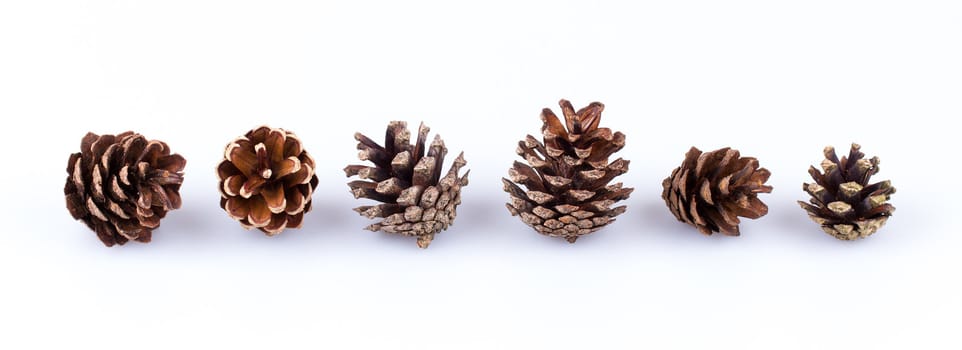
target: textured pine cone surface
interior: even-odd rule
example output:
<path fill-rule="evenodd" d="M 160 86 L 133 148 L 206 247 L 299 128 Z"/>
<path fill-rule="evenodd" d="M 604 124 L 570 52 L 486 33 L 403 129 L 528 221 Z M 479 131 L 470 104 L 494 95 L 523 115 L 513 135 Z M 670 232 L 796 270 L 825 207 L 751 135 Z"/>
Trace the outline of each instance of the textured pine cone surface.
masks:
<path fill-rule="evenodd" d="M 117 135 L 97 135 L 89 132 L 81 141 L 81 152 L 69 155 L 67 170 L 68 175 L 64 190 L 67 208 L 74 218 L 85 223 L 106 246 L 122 245 L 131 240 L 150 242 L 153 229 L 159 227 L 161 219 L 165 217 L 168 211 L 179 208 L 182 202 L 179 192 L 183 179 L 183 172 L 186 162 L 182 156 L 171 153 L 166 143 L 155 140 L 148 140 L 142 135 L 128 131 Z"/>
<path fill-rule="evenodd" d="M 455 160 L 446 175 L 442 177 L 442 166 L 447 150 L 440 136 L 436 135 L 430 146 L 426 147 L 426 142 L 430 129 L 422 123 L 419 128 L 416 143 L 410 144 L 411 134 L 404 121 L 391 121 L 388 126 L 383 147 L 360 133 L 355 133 L 359 160 L 372 162 L 374 166 L 350 165 L 343 169 L 348 177 L 356 176 L 361 179 L 347 183 L 354 197 L 371 199 L 383 203 L 371 206 L 360 206 L 353 210 L 370 219 L 379 218 L 383 219 L 365 228 L 371 231 L 378 231 L 416 237 L 419 248 L 427 248 L 437 234 L 452 225 L 456 217 L 456 208 L 461 202 L 461 189 L 468 184 L 468 171 L 459 177 L 458 172 L 466 163 L 462 152 Z"/>
<path fill-rule="evenodd" d="M 312 194 L 319 182 L 315 174 L 315 161 L 303 148 L 300 139 L 293 133 L 283 129 L 261 126 L 230 142 L 226 147 L 223 160 L 217 167 L 221 197 L 220 206 L 246 229 L 256 228 L 270 236 L 278 235 L 286 228 L 300 228 L 303 222 L 304 214 L 310 211 Z"/>
<path fill-rule="evenodd" d="M 580 237 L 594 232 L 614 221 L 615 217 L 625 212 L 626 206 L 611 207 L 616 203 L 629 197 L 634 188 L 625 188 L 622 183 L 608 184 L 616 177 L 628 171 L 629 161 L 619 158 L 609 163 L 609 157 L 625 146 L 625 135 L 599 126 L 604 105 L 596 101 L 576 112 L 568 100 L 560 100 L 560 104 L 564 117 L 564 124 L 548 107 L 541 112 L 543 142 L 530 135 L 519 143 L 516 153 L 526 160 L 527 164 L 516 161 L 509 171 L 510 180 L 502 178 L 505 191 L 510 194 L 510 202 L 506 205 L 509 212 L 543 235 L 563 238 L 572 244 Z"/>
<path fill-rule="evenodd" d="M 764 185 L 771 175 L 766 168 L 760 168 L 757 159 L 750 157 L 741 157 L 738 151 L 727 147 L 715 151 L 703 153 L 693 146 L 687 153 L 681 166 L 673 170 L 672 174 L 663 181 L 663 191 L 662 196 L 673 215 L 680 221 L 694 226 L 701 232 L 707 235 L 718 232 L 731 236 L 739 236 L 739 216 L 754 219 L 767 215 L 768 207 L 756 196 L 760 193 L 770 193 L 773 187 Z"/>
<path fill-rule="evenodd" d="M 820 225 L 825 232 L 841 240 L 851 240 L 867 237 L 882 227 L 896 208 L 887 202 L 895 191 L 888 180 L 869 185 L 871 176 L 879 172 L 879 158 L 865 159 L 859 144 L 853 144 L 847 157 L 838 158 L 834 148 L 830 146 L 824 149 L 825 160 L 821 163 L 822 173 L 812 165 L 809 172 L 815 183 L 803 183 L 803 190 L 812 196 L 809 203 L 799 201 L 800 206 L 807 211 L 811 219 Z"/>

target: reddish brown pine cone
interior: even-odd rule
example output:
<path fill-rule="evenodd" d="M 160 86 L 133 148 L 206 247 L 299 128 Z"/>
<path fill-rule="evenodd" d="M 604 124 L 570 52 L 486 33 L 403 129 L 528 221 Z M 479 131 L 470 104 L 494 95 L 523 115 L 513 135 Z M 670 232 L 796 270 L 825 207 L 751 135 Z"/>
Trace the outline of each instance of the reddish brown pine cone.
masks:
<path fill-rule="evenodd" d="M 311 210 L 311 196 L 318 183 L 315 173 L 315 163 L 312 157 L 303 149 L 300 141 L 293 132 L 262 126 L 252 130 L 228 144 L 225 150 L 224 159 L 216 169 L 220 182 L 219 187 L 222 197 L 220 204 L 225 211 L 247 229 L 256 228 L 270 236 L 279 234 L 286 228 L 299 228 L 302 224 L 304 214 Z"/>
<path fill-rule="evenodd" d="M 596 101 L 576 112 L 569 101 L 561 99 L 560 104 L 564 117 L 564 123 L 547 107 L 541 112 L 543 143 L 530 135 L 519 143 L 516 153 L 529 163 L 515 162 L 509 172 L 510 180 L 502 178 L 505 191 L 509 193 L 511 202 L 506 204 L 508 211 L 541 234 L 552 237 L 560 237 L 572 244 L 580 237 L 594 232 L 615 221 L 615 217 L 625 212 L 626 206 L 611 207 L 620 201 L 628 198 L 634 188 L 623 187 L 622 183 L 609 184 L 614 178 L 628 172 L 629 161 L 619 158 L 609 163 L 609 157 L 625 146 L 625 135 L 599 126 L 604 105 Z"/>
<path fill-rule="evenodd" d="M 715 151 L 703 153 L 693 146 L 687 154 L 682 165 L 674 170 L 671 175 L 663 181 L 663 197 L 668 207 L 678 220 L 694 226 L 701 232 L 708 235 L 719 231 L 726 235 L 736 236 L 740 234 L 738 226 L 740 222 L 738 216 L 756 219 L 767 214 L 768 207 L 756 197 L 760 193 L 770 193 L 773 187 L 764 185 L 771 173 L 765 168 L 760 168 L 757 159 L 750 157 L 741 157 L 738 151 L 727 147 Z"/>
<path fill-rule="evenodd" d="M 129 131 L 116 135 L 97 135 L 89 132 L 82 140 L 79 153 L 70 154 L 67 169 L 68 175 L 64 191 L 68 210 L 74 218 L 85 223 L 99 238 L 108 247 L 134 240 L 145 243 L 151 240 L 153 229 L 158 227 L 168 211 L 181 207 L 181 198 L 178 192 L 183 181 L 183 170 L 186 164 L 185 158 L 177 154 L 171 154 L 166 143 L 155 140 L 147 140 L 144 136 Z"/>

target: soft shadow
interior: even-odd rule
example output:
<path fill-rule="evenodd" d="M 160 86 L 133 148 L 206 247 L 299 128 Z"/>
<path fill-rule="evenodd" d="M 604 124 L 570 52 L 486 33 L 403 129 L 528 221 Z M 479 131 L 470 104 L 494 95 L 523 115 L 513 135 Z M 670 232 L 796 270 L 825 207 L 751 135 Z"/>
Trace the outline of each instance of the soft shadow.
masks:
<path fill-rule="evenodd" d="M 312 210 L 305 214 L 304 221 L 300 229 L 286 231 L 278 238 L 282 240 L 293 240 L 298 246 L 310 246 L 316 249 L 324 250 L 335 249 L 345 249 L 350 250 L 357 249 L 360 241 L 356 236 L 365 234 L 363 228 L 368 224 L 365 219 L 352 210 L 351 205 L 362 205 L 354 202 L 339 202 L 331 198 L 323 198 L 315 197 L 312 202 Z"/>
<path fill-rule="evenodd" d="M 470 227 L 472 231 L 480 231 L 487 235 L 498 234 L 499 224 L 506 220 L 513 218 L 505 207 L 505 199 L 492 196 L 484 196 L 486 197 L 475 198 L 470 201 L 463 204 L 458 208 L 458 216 L 452 228 L 456 226 Z"/>
<path fill-rule="evenodd" d="M 787 206 L 786 204 L 777 208 L 770 208 L 769 214 L 758 220 L 767 220 L 779 227 L 806 227 L 821 232 L 821 231 L 817 224 L 810 219 L 805 211 L 796 205 Z"/>
<path fill-rule="evenodd" d="M 666 206 L 665 202 L 659 198 L 653 198 L 635 204 L 641 213 L 636 215 L 641 218 L 643 222 L 641 226 L 645 227 L 644 234 L 649 235 L 654 240 L 653 244 L 666 244 L 661 248 L 677 249 L 686 248 L 694 248 L 704 246 L 723 246 L 737 243 L 743 237 L 732 237 L 719 233 L 708 235 L 703 234 L 694 227 L 678 220 L 674 216 Z"/>
<path fill-rule="evenodd" d="M 689 226 L 677 220 L 672 214 L 666 206 L 664 201 L 659 199 L 647 199 L 640 203 L 636 202 L 634 206 L 641 207 L 636 210 L 629 212 L 643 219 L 644 225 L 647 229 L 646 232 L 656 231 L 660 234 L 666 232 L 675 235 L 680 228 L 689 227 Z"/>
<path fill-rule="evenodd" d="M 153 231 L 152 243 L 157 245 L 200 246 L 214 244 L 222 239 L 226 238 L 226 233 L 222 233 L 224 220 L 228 216 L 216 204 L 191 202 L 184 204 L 182 208 L 168 213 L 166 217 L 162 220 L 159 228 Z M 212 204 L 214 208 L 209 208 Z"/>

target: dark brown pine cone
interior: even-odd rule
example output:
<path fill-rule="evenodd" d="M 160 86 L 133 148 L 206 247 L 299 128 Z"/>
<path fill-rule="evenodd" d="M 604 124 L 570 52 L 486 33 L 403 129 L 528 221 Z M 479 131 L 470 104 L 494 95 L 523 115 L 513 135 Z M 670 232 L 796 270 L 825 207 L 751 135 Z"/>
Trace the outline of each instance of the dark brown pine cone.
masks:
<path fill-rule="evenodd" d="M 116 135 L 97 135 L 89 132 L 81 141 L 81 152 L 70 155 L 67 168 L 68 175 L 64 190 L 67 208 L 74 218 L 85 223 L 106 246 L 122 245 L 131 240 L 150 242 L 153 229 L 157 228 L 167 212 L 181 207 L 181 198 L 178 192 L 183 181 L 183 172 L 186 162 L 182 156 L 172 153 L 165 142 L 154 140 L 148 141 L 144 136 L 129 131 Z"/>
<path fill-rule="evenodd" d="M 270 236 L 278 235 L 286 228 L 301 228 L 304 214 L 310 211 L 312 194 L 318 183 L 315 173 L 315 163 L 312 157 L 303 149 L 300 141 L 294 133 L 286 130 L 261 126 L 250 131 L 228 144 L 225 150 L 224 160 L 217 166 L 217 174 L 220 180 L 219 187 L 222 197 L 220 204 L 229 216 L 239 221 L 244 228 L 256 228 Z"/>
<path fill-rule="evenodd" d="M 758 193 L 770 193 L 773 187 L 764 185 L 771 173 L 765 168 L 760 168 L 757 159 L 750 157 L 740 157 L 739 152 L 727 147 L 715 151 L 703 153 L 693 146 L 688 152 L 682 165 L 674 170 L 671 175 L 663 181 L 663 197 L 668 207 L 678 220 L 694 226 L 701 232 L 708 235 L 719 231 L 726 235 L 739 236 L 738 216 L 754 219 L 767 215 L 768 207 L 756 197 Z"/>
<path fill-rule="evenodd" d="M 359 158 L 363 161 L 370 161 L 375 166 L 349 165 L 344 170 L 348 177 L 357 176 L 361 179 L 348 183 L 355 198 L 367 198 L 384 203 L 378 205 L 356 207 L 355 211 L 366 217 L 384 219 L 367 227 L 370 231 L 379 231 L 417 237 L 417 245 L 421 248 L 427 248 L 436 235 L 450 226 L 456 217 L 456 208 L 461 202 L 461 188 L 468 184 L 468 171 L 460 178 L 457 173 L 466 163 L 462 152 L 455 160 L 447 174 L 442 178 L 442 166 L 447 150 L 441 138 L 437 134 L 429 147 L 425 147 L 429 128 L 422 123 L 419 128 L 417 141 L 414 145 L 410 144 L 411 135 L 404 121 L 392 121 L 388 126 L 383 147 L 359 132 L 354 135 L 358 142 Z"/>
<path fill-rule="evenodd" d="M 887 202 L 895 189 L 888 180 L 872 184 L 868 184 L 872 176 L 879 172 L 879 158 L 865 159 L 859 145 L 852 143 L 849 155 L 839 160 L 833 147 L 829 146 L 824 149 L 825 160 L 820 163 L 824 173 L 818 171 L 813 165 L 808 171 L 816 183 L 803 183 L 803 190 L 811 195 L 810 203 L 798 202 L 808 213 L 811 219 L 820 225 L 825 232 L 841 240 L 851 240 L 868 237 L 882 227 L 896 208 Z"/>
<path fill-rule="evenodd" d="M 528 165 L 516 161 L 509 171 L 510 180 L 503 178 L 504 190 L 510 194 L 511 200 L 506 207 L 513 216 L 520 216 L 522 221 L 544 235 L 563 238 L 572 243 L 582 236 L 596 231 L 610 223 L 626 210 L 626 206 L 612 207 L 617 202 L 628 198 L 634 188 L 623 188 L 621 183 L 608 185 L 612 179 L 627 172 L 629 161 L 619 158 L 609 163 L 609 156 L 623 148 L 626 135 L 599 126 L 604 105 L 596 101 L 576 112 L 569 101 L 561 99 L 560 103 L 565 119 L 564 124 L 548 107 L 541 112 L 543 143 L 530 135 L 519 143 L 516 153 L 526 160 Z M 526 186 L 527 191 L 522 189 L 518 184 Z"/>

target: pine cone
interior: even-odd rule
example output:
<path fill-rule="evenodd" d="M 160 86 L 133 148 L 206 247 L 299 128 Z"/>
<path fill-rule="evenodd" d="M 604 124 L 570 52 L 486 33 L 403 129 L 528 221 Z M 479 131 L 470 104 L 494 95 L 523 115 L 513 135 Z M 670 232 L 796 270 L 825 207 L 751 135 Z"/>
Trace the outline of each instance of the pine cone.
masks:
<path fill-rule="evenodd" d="M 304 214 L 310 211 L 312 194 L 319 182 L 315 174 L 315 161 L 302 147 L 301 142 L 294 133 L 286 130 L 261 126 L 250 131 L 227 145 L 224 158 L 217 168 L 221 197 L 220 206 L 246 229 L 257 228 L 269 236 L 277 235 L 287 228 L 301 228 Z"/>
<path fill-rule="evenodd" d="M 460 178 L 457 173 L 466 163 L 462 152 L 455 160 L 447 175 L 441 178 L 442 165 L 447 150 L 439 135 L 435 137 L 429 148 L 425 149 L 426 139 L 430 129 L 422 123 L 419 128 L 416 144 L 410 145 L 411 134 L 404 121 L 392 121 L 388 126 L 383 147 L 360 133 L 355 133 L 360 160 L 373 162 L 374 166 L 350 165 L 343 169 L 348 177 L 357 176 L 361 179 L 348 183 L 355 198 L 366 198 L 385 203 L 373 206 L 360 206 L 353 210 L 368 218 L 385 218 L 366 228 L 371 231 L 379 231 L 417 237 L 417 245 L 421 248 L 427 248 L 436 234 L 448 228 L 456 218 L 456 208 L 461 202 L 460 190 L 468 184 L 468 171 Z"/>
<path fill-rule="evenodd" d="M 147 243 L 151 240 L 152 230 L 159 227 L 160 221 L 169 211 L 181 207 L 181 198 L 178 192 L 183 181 L 183 172 L 186 162 L 182 156 L 172 153 L 164 142 L 153 140 L 148 141 L 144 136 L 129 131 L 116 135 L 97 135 L 89 132 L 81 141 L 81 152 L 70 155 L 67 168 L 68 175 L 64 190 L 67 207 L 73 218 L 84 222 L 106 246 L 122 245 L 131 240 Z"/>
<path fill-rule="evenodd" d="M 543 143 L 529 135 L 519 143 L 516 153 L 526 160 L 529 165 L 515 161 L 509 172 L 510 180 L 503 178 L 504 190 L 510 194 L 511 200 L 506 207 L 513 216 L 519 216 L 522 221 L 543 235 L 563 238 L 572 243 L 582 236 L 596 231 L 614 221 L 615 217 L 625 212 L 627 206 L 611 207 L 617 202 L 628 198 L 634 188 L 623 188 L 621 183 L 607 185 L 614 178 L 628 171 L 629 161 L 620 158 L 609 163 L 608 157 L 624 147 L 625 135 L 599 126 L 604 105 L 596 101 L 576 112 L 568 100 L 559 100 L 565 119 L 564 125 L 550 109 L 546 108 L 541 112 Z M 526 186 L 526 192 L 518 184 Z"/>
<path fill-rule="evenodd" d="M 712 152 L 703 153 L 693 146 L 688 152 L 682 165 L 674 170 L 670 176 L 664 180 L 662 197 L 671 211 L 679 221 L 693 225 L 701 232 L 707 235 L 720 231 L 725 235 L 736 236 L 740 234 L 738 226 L 739 222 L 738 216 L 754 219 L 767 215 L 768 207 L 756 197 L 758 193 L 770 193 L 773 187 L 764 185 L 771 173 L 765 168 L 760 168 L 757 159 L 750 157 L 740 157 L 739 152 L 726 147 Z"/>
<path fill-rule="evenodd" d="M 867 237 L 882 227 L 896 208 L 887 202 L 895 189 L 888 180 L 869 185 L 870 177 L 879 172 L 879 158 L 864 159 L 864 154 L 860 152 L 860 146 L 853 143 L 848 156 L 839 160 L 833 147 L 829 146 L 824 149 L 825 160 L 820 163 L 824 173 L 819 172 L 813 165 L 808 171 L 816 183 L 803 183 L 803 190 L 811 195 L 810 203 L 798 202 L 808 213 L 811 219 L 820 225 L 825 232 L 841 240 L 851 240 Z"/>

